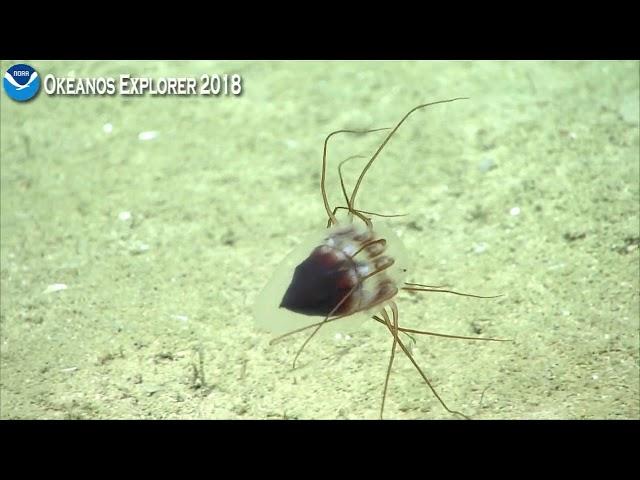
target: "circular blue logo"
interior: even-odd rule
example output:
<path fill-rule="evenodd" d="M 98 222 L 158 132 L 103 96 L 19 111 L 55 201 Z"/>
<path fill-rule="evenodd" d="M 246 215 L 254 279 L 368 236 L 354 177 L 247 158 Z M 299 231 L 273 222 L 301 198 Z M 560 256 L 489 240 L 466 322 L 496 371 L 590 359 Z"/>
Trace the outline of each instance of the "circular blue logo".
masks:
<path fill-rule="evenodd" d="M 4 89 L 8 96 L 14 100 L 22 102 L 32 99 L 38 92 L 40 88 L 40 78 L 37 72 L 31 66 L 24 64 L 16 64 L 8 69 L 4 74 L 3 83 Z"/>

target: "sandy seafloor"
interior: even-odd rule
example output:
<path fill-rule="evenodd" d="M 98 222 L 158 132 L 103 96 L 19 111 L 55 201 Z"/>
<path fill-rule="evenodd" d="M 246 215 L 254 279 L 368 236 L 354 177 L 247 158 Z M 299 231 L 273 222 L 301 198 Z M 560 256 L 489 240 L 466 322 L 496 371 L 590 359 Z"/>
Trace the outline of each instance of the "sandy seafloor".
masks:
<path fill-rule="evenodd" d="M 324 135 L 335 129 L 387 127 L 418 103 L 459 96 L 471 99 L 416 112 L 394 137 L 366 177 L 357 207 L 386 214 L 409 214 L 390 222 L 412 256 L 409 282 L 449 285 L 462 292 L 505 296 L 487 301 L 440 294 L 399 294 L 400 325 L 446 333 L 510 338 L 513 344 L 417 337 L 412 353 L 450 407 L 478 419 L 639 419 L 639 62 L 74 62 L 26 61 L 44 76 L 199 76 L 204 73 L 240 73 L 245 87 L 241 97 L 89 97 L 39 96 L 29 104 L 18 104 L 1 94 L 1 418 L 49 418 L 376 419 L 392 340 L 384 327 L 370 320 L 354 333 L 313 339 L 294 371 L 290 366 L 303 335 L 269 347 L 270 335 L 257 330 L 251 314 L 253 301 L 283 257 L 308 233 L 322 229 L 327 221 L 318 186 Z M 411 419 L 456 419 L 442 408 L 405 357 L 399 352 L 391 379 L 384 418 Z M 335 166 L 350 154 L 371 154 L 382 135 L 337 138 L 330 149 L 328 186 L 332 205 L 342 202 Z M 346 165 L 347 185 L 353 186 L 361 160 Z M 157 131 L 156 139 L 139 141 L 139 132 Z M 67 290 L 44 293 L 51 284 L 66 284 Z M 2 71 L 17 61 L 2 61 Z"/>

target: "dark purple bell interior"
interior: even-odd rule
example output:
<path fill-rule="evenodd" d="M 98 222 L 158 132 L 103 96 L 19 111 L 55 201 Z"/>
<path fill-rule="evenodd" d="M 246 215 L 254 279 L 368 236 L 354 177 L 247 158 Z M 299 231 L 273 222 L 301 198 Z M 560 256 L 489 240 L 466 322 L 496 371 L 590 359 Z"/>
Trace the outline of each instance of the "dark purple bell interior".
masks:
<path fill-rule="evenodd" d="M 321 316 L 325 317 L 329 314 L 336 315 L 344 312 L 348 302 L 344 302 L 336 312 L 331 312 L 336 306 L 353 287 L 353 282 L 349 274 L 350 264 L 346 261 L 341 261 L 331 252 L 323 253 L 317 249 L 312 252 L 310 256 L 297 266 L 294 272 L 293 278 L 281 302 L 280 307 L 298 313 L 311 316 Z"/>

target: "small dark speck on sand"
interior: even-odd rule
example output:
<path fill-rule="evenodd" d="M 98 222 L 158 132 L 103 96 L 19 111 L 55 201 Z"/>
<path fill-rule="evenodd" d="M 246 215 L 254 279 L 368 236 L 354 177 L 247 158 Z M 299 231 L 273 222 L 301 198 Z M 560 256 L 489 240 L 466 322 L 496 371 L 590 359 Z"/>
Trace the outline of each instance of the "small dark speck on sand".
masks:
<path fill-rule="evenodd" d="M 585 232 L 565 232 L 563 236 L 564 239 L 570 242 L 583 239 L 587 237 Z"/>
<path fill-rule="evenodd" d="M 628 237 L 624 239 L 624 244 L 618 248 L 616 248 L 616 251 L 621 254 L 628 254 L 632 252 L 640 247 L 640 237 Z"/>
<path fill-rule="evenodd" d="M 228 229 L 226 233 L 222 235 L 221 239 L 221 243 L 224 245 L 231 246 L 235 245 L 236 241 L 236 237 L 233 231 L 229 230 Z"/>
<path fill-rule="evenodd" d="M 418 224 L 414 221 L 412 221 L 407 224 L 407 228 L 417 231 L 423 231 L 423 228 Z"/>

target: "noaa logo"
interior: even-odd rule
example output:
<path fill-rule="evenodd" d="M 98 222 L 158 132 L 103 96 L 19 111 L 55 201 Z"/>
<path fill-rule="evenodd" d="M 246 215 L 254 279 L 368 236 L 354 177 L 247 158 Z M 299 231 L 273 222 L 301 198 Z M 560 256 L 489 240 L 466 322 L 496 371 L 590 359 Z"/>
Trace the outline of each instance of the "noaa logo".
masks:
<path fill-rule="evenodd" d="M 32 99 L 38 92 L 40 88 L 40 78 L 37 72 L 31 66 L 24 64 L 16 64 L 8 69 L 4 74 L 3 85 L 8 96 L 14 100 L 22 102 Z"/>

